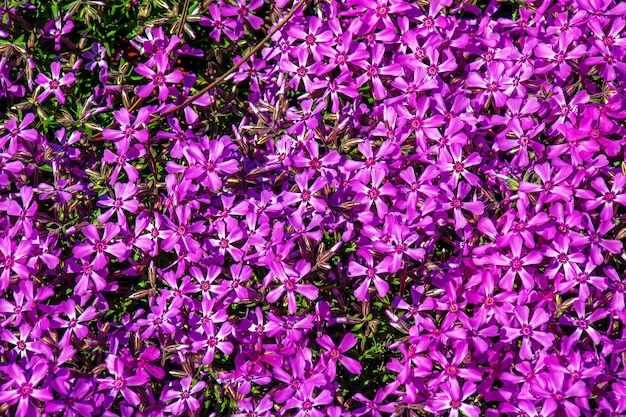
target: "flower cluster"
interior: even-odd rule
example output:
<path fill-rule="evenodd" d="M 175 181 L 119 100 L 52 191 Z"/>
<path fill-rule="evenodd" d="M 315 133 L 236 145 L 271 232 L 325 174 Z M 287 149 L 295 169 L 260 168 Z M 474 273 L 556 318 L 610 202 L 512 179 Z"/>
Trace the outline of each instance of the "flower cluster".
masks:
<path fill-rule="evenodd" d="M 623 245 L 626 234 L 626 31 L 626 4 L 605 0 L 544 1 L 521 5 L 503 2 L 360 0 L 322 2 L 215 0 L 179 11 L 178 6 L 152 10 L 161 17 L 136 31 L 125 46 L 99 38 L 98 19 L 118 24 L 114 13 L 134 13 L 122 8 L 107 11 L 102 1 L 73 2 L 62 16 L 55 5 L 40 27 L 31 27 L 46 8 L 35 2 L 0 7 L 10 30 L 1 34 L 11 46 L 0 60 L 0 98 L 4 101 L 0 140 L 0 411 L 12 416 L 200 416 L 277 417 L 453 415 L 477 416 L 617 416 L 626 412 L 626 258 Z M 40 40 L 26 42 L 25 33 L 41 34 Z"/>

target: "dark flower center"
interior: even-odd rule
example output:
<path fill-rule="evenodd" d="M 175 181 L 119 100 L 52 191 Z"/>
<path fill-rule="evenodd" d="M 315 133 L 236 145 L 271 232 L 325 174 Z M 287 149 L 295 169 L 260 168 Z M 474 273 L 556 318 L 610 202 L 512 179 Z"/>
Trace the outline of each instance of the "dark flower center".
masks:
<path fill-rule="evenodd" d="M 309 166 L 314 169 L 320 169 L 322 165 L 318 158 L 314 158 L 309 162 Z"/>
<path fill-rule="evenodd" d="M 98 252 L 103 252 L 107 247 L 105 243 L 101 241 L 98 241 L 94 244 L 93 249 Z"/>
<path fill-rule="evenodd" d="M 511 262 L 511 268 L 515 271 L 519 271 L 521 268 L 521 264 L 522 266 L 520 259 L 516 257 Z"/>
<path fill-rule="evenodd" d="M 23 385 L 22 386 L 20 390 L 21 394 L 24 397 L 29 397 L 32 391 L 32 385 L 28 383 L 27 383 Z"/>
<path fill-rule="evenodd" d="M 374 187 L 368 193 L 369 198 L 372 200 L 376 200 L 380 195 L 380 190 Z"/>

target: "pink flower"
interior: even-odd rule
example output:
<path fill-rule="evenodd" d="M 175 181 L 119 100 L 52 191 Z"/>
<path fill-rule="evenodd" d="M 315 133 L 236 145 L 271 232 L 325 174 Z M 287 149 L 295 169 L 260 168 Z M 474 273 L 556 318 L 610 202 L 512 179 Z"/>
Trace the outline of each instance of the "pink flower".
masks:
<path fill-rule="evenodd" d="M 182 80 L 183 76 L 180 70 L 175 70 L 169 73 L 168 73 L 170 64 L 168 56 L 164 53 L 157 53 L 154 59 L 156 64 L 156 71 L 152 69 L 145 64 L 139 63 L 135 70 L 137 73 L 151 80 L 148 84 L 137 87 L 137 96 L 144 98 L 150 96 L 156 87 L 158 90 L 158 99 L 161 101 L 165 101 L 170 93 L 166 84 L 174 84 L 178 83 Z"/>
<path fill-rule="evenodd" d="M 361 363 L 354 359 L 343 355 L 343 353 L 348 351 L 354 347 L 358 340 L 352 333 L 347 333 L 337 347 L 329 336 L 325 335 L 316 339 L 318 344 L 327 350 L 322 356 L 322 362 L 326 367 L 325 373 L 331 381 L 335 378 L 337 362 L 342 363 L 347 370 L 353 374 L 360 374 L 362 369 Z"/>
<path fill-rule="evenodd" d="M 39 95 L 38 100 L 39 103 L 43 103 L 50 94 L 54 93 L 59 104 L 65 104 L 66 99 L 61 87 L 74 83 L 77 80 L 72 72 L 65 74 L 61 77 L 61 62 L 53 62 L 51 65 L 52 78 L 51 78 L 41 72 L 37 77 L 35 82 L 43 87 L 44 91 Z"/>

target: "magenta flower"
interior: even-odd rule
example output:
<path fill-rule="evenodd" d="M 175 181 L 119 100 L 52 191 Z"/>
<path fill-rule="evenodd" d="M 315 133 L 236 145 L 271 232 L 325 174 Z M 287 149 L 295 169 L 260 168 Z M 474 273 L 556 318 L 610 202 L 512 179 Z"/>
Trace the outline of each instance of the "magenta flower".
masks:
<path fill-rule="evenodd" d="M 241 26 L 237 29 L 242 31 L 242 27 L 245 21 L 247 21 L 253 29 L 257 30 L 263 25 L 263 19 L 252 14 L 251 11 L 258 9 L 263 5 L 263 0 L 251 0 L 249 3 L 245 0 L 237 0 L 237 6 L 225 5 L 220 9 L 223 16 L 237 16 L 237 23 Z"/>
<path fill-rule="evenodd" d="M 52 62 L 51 67 L 52 78 L 42 73 L 38 74 L 35 82 L 43 87 L 44 91 L 39 95 L 38 100 L 39 103 L 43 103 L 50 94 L 54 93 L 59 104 L 65 104 L 66 99 L 61 87 L 69 85 L 76 81 L 75 75 L 71 72 L 68 73 L 61 76 L 61 62 Z"/>
<path fill-rule="evenodd" d="M 76 307 L 76 303 L 70 299 L 63 303 L 59 308 L 59 312 L 61 312 L 68 318 L 66 320 L 58 316 L 52 320 L 55 326 L 66 330 L 60 343 L 68 343 L 72 335 L 80 339 L 84 338 L 90 330 L 84 323 L 87 323 L 93 319 L 97 314 L 97 312 L 93 306 L 88 307 L 77 316 Z"/>
<path fill-rule="evenodd" d="M 441 184 L 441 187 L 445 194 L 448 200 L 447 202 L 442 202 L 442 210 L 453 210 L 454 222 L 455 229 L 463 229 L 467 224 L 467 218 L 463 215 L 462 210 L 468 211 L 473 214 L 478 215 L 482 215 L 484 211 L 484 203 L 480 201 L 475 200 L 467 202 L 463 201 L 472 189 L 470 185 L 464 182 L 459 182 L 456 193 L 445 183 Z"/>
<path fill-rule="evenodd" d="M 109 356 L 106 360 L 108 372 L 113 376 L 108 378 L 99 379 L 99 390 L 108 390 L 107 396 L 111 402 L 121 393 L 125 400 L 136 407 L 141 401 L 138 395 L 131 387 L 143 386 L 149 379 L 146 373 L 139 373 L 135 375 L 130 375 L 126 370 L 123 362 L 119 357 L 113 356 Z"/>
<path fill-rule="evenodd" d="M 212 363 L 215 356 L 216 350 L 218 350 L 227 355 L 231 354 L 234 348 L 232 343 L 226 340 L 228 336 L 230 336 L 233 330 L 232 325 L 227 322 L 222 324 L 217 333 L 215 323 L 209 321 L 203 324 L 204 335 L 202 340 L 193 342 L 192 346 L 194 350 L 202 352 L 206 349 L 206 352 L 203 358 L 202 363 L 209 366 Z"/>
<path fill-rule="evenodd" d="M 156 303 L 151 306 L 151 310 L 146 319 L 140 319 L 136 321 L 139 326 L 146 326 L 145 330 L 141 333 L 141 337 L 145 339 L 150 338 L 155 331 L 159 331 L 159 335 L 164 334 L 173 334 L 176 330 L 176 318 L 179 312 L 179 308 L 182 303 L 182 299 L 175 299 L 168 305 L 167 300 L 165 296 L 161 296 L 156 301 Z"/>
<path fill-rule="evenodd" d="M 545 348 L 551 347 L 555 338 L 553 334 L 544 331 L 536 330 L 543 328 L 550 318 L 549 314 L 544 309 L 535 309 L 530 319 L 530 309 L 526 306 L 517 306 L 514 311 L 514 316 L 517 322 L 516 327 L 503 326 L 503 340 L 508 343 L 513 341 L 521 337 L 522 341 L 519 356 L 523 359 L 530 360 L 533 356 L 532 341 L 535 341 Z"/>
<path fill-rule="evenodd" d="M 139 210 L 139 202 L 136 198 L 137 188 L 133 183 L 114 183 L 115 200 L 106 195 L 96 204 L 101 207 L 112 207 L 97 217 L 97 218 L 100 223 L 106 223 L 113 214 L 117 215 L 118 224 L 126 224 L 126 218 L 124 211 L 135 213 Z"/>
<path fill-rule="evenodd" d="M 369 184 L 370 180 L 369 176 L 363 179 L 366 183 L 356 180 L 351 183 L 351 189 L 356 193 L 355 200 L 363 205 L 367 211 L 370 209 L 372 205 L 375 205 L 378 217 L 384 217 L 388 210 L 387 202 L 383 200 L 384 196 L 392 197 L 396 195 L 396 188 L 389 182 L 383 182 L 386 178 L 385 171 L 381 169 L 373 169 L 371 175 L 371 185 Z"/>
<path fill-rule="evenodd" d="M 544 247 L 544 252 L 547 257 L 552 258 L 552 263 L 546 271 L 546 275 L 551 278 L 555 278 L 556 274 L 562 271 L 566 280 L 573 280 L 577 278 L 576 265 L 584 262 L 585 258 L 584 254 L 580 252 L 572 252 L 571 243 L 571 239 L 568 237 L 559 235 L 555 240 L 550 247 Z"/>
<path fill-rule="evenodd" d="M 201 16 L 200 25 L 215 28 L 210 32 L 209 36 L 217 42 L 220 42 L 222 32 L 231 40 L 236 40 L 238 36 L 234 32 L 236 25 L 235 19 L 223 19 L 221 15 L 220 8 L 216 3 L 210 3 L 209 10 L 210 17 L 206 16 Z"/>
<path fill-rule="evenodd" d="M 116 237 L 120 234 L 120 227 L 114 224 L 106 223 L 104 226 L 104 232 L 101 239 L 97 226 L 90 224 L 83 229 L 83 233 L 87 239 L 89 243 L 80 243 L 74 246 L 73 253 L 77 258 L 84 259 L 95 253 L 96 255 L 93 264 L 93 269 L 98 270 L 102 269 L 108 264 L 109 260 L 105 253 L 115 256 L 118 260 L 123 260 L 127 257 L 128 249 L 125 243 L 122 242 L 112 243 Z"/>
<path fill-rule="evenodd" d="M 164 53 L 157 53 L 154 59 L 156 66 L 156 70 L 152 69 L 145 64 L 139 63 L 135 69 L 137 73 L 151 80 L 148 84 L 137 87 L 137 96 L 144 98 L 150 96 L 156 87 L 158 90 L 158 96 L 159 101 L 165 101 L 170 93 L 166 84 L 174 84 L 178 83 L 182 80 L 183 76 L 180 70 L 176 70 L 169 72 L 170 65 L 168 56 Z"/>
<path fill-rule="evenodd" d="M 607 316 L 610 312 L 604 309 L 596 309 L 591 313 L 587 314 L 585 311 L 585 300 L 576 300 L 574 303 L 574 309 L 578 318 L 571 317 L 568 315 L 563 315 L 560 319 L 562 323 L 577 327 L 571 337 L 574 341 L 578 342 L 582 336 L 583 332 L 587 334 L 596 346 L 603 340 L 603 338 L 599 331 L 598 331 L 592 327 L 591 323 L 601 320 Z"/>
<path fill-rule="evenodd" d="M 61 398 L 56 400 L 47 401 L 44 406 L 44 410 L 48 413 L 58 413 L 63 412 L 66 417 L 88 417 L 93 415 L 95 408 L 92 402 L 87 398 L 94 388 L 93 382 L 86 379 L 78 379 L 74 385 L 74 389 L 69 388 L 66 384 L 55 384 L 54 388 L 58 393 Z"/>
<path fill-rule="evenodd" d="M 222 176 L 225 174 L 232 174 L 238 171 L 239 167 L 239 163 L 234 159 L 229 159 L 225 158 L 226 138 L 224 137 L 219 140 L 206 140 L 202 150 L 199 146 L 188 146 L 182 151 L 189 162 L 190 166 L 184 173 L 184 179 L 191 179 L 200 178 L 199 180 L 203 185 L 208 186 L 211 191 L 218 191 L 222 186 Z"/>
<path fill-rule="evenodd" d="M 450 379 L 443 385 L 444 391 L 440 393 L 432 399 L 428 408 L 437 415 L 441 415 L 446 412 L 449 417 L 459 417 L 461 413 L 469 417 L 476 417 L 480 416 L 480 408 L 476 405 L 465 403 L 468 398 L 476 392 L 476 384 L 466 380 L 461 389 L 457 379 Z"/>
<path fill-rule="evenodd" d="M 592 210 L 602 205 L 600 216 L 603 221 L 608 221 L 613 218 L 616 204 L 626 205 L 626 193 L 625 189 L 626 181 L 626 175 L 619 173 L 614 177 L 612 187 L 609 189 L 605 181 L 602 177 L 598 177 L 593 180 L 591 184 L 593 188 L 592 189 L 600 193 L 600 196 L 595 197 L 584 203 L 585 209 Z"/>
<path fill-rule="evenodd" d="M 313 384 L 304 384 L 299 392 L 297 392 L 294 398 L 288 399 L 282 409 L 283 410 L 297 409 L 297 412 L 292 416 L 297 417 L 324 417 L 324 413 L 323 413 L 315 407 L 332 403 L 333 397 L 330 391 L 324 390 L 314 397 L 313 393 L 315 388 Z"/>
<path fill-rule="evenodd" d="M 190 235 L 205 232 L 206 226 L 200 221 L 192 223 L 191 212 L 191 208 L 187 205 L 182 205 L 175 208 L 176 219 L 178 224 L 174 223 L 169 217 L 165 217 L 165 226 L 168 228 L 160 233 L 163 239 L 161 247 L 164 251 L 170 251 L 174 248 L 179 251 L 183 248 L 188 252 L 193 252 L 199 249 L 200 243 Z"/>
<path fill-rule="evenodd" d="M 295 182 L 299 188 L 299 192 L 287 192 L 283 193 L 283 204 L 287 207 L 294 205 L 296 203 L 300 203 L 298 207 L 303 207 L 312 206 L 315 211 L 319 213 L 324 213 L 327 207 L 326 201 L 317 195 L 324 187 L 327 182 L 325 178 L 318 176 L 310 187 L 309 184 L 310 180 L 314 178 L 314 173 L 310 171 L 306 171 L 295 176 Z"/>
<path fill-rule="evenodd" d="M 568 201 L 572 198 L 573 190 L 568 184 L 566 180 L 570 175 L 572 171 L 572 167 L 566 167 L 554 173 L 553 167 L 548 163 L 540 164 L 535 166 L 534 170 L 539 179 L 541 180 L 542 184 L 536 184 L 525 181 L 519 182 L 519 191 L 524 193 L 541 192 L 540 201 L 547 203 L 554 202 L 559 200 Z"/>
<path fill-rule="evenodd" d="M 154 109 L 147 107 L 142 107 L 138 112 L 136 117 L 130 114 L 126 108 L 123 108 L 118 111 L 114 112 L 114 117 L 120 128 L 116 129 L 105 128 L 102 135 L 104 139 L 115 141 L 118 149 L 123 149 L 125 150 L 130 148 L 130 141 L 132 137 L 141 143 L 146 143 L 150 137 L 149 131 L 145 128 L 150 116 Z"/>
<path fill-rule="evenodd" d="M 14 416 L 19 417 L 36 416 L 40 415 L 37 407 L 31 403 L 32 399 L 45 402 L 55 399 L 49 388 L 36 388 L 44 378 L 48 370 L 46 366 L 36 366 L 28 379 L 21 368 L 16 364 L 10 364 L 3 369 L 3 373 L 9 377 L 10 382 L 4 385 L 0 393 L 0 403 L 12 405 L 17 404 L 16 411 Z"/>
<path fill-rule="evenodd" d="M 18 125 L 18 119 L 11 117 L 8 122 L 5 123 L 3 127 L 9 132 L 0 138 L 0 148 L 3 148 L 7 142 L 9 142 L 8 153 L 13 154 L 17 151 L 19 142 L 20 139 L 28 142 L 35 142 L 39 139 L 39 134 L 37 130 L 33 128 L 27 129 L 27 127 L 35 121 L 35 115 L 32 113 L 27 113 Z"/>
<path fill-rule="evenodd" d="M 363 366 L 355 359 L 343 355 L 343 353 L 348 351 L 354 347 L 358 340 L 352 333 L 347 333 L 342 340 L 340 344 L 336 347 L 329 335 L 324 335 L 316 340 L 319 345 L 326 349 L 322 356 L 322 364 L 326 367 L 324 372 L 331 380 L 335 379 L 337 362 L 339 361 L 351 374 L 360 374 Z"/>
<path fill-rule="evenodd" d="M 54 40 L 54 51 L 61 51 L 61 42 L 65 40 L 65 36 L 72 32 L 74 25 L 73 21 L 69 19 L 69 16 L 62 16 L 58 15 L 55 19 L 48 21 L 44 27 L 42 33 L 42 37 L 46 39 L 50 39 Z"/>
<path fill-rule="evenodd" d="M 182 415 L 187 410 L 194 412 L 201 408 L 201 402 L 193 395 L 200 392 L 205 388 L 206 384 L 204 381 L 199 381 L 192 385 L 193 378 L 189 375 L 181 380 L 179 384 L 180 388 L 175 390 L 169 390 L 164 399 L 176 399 L 176 401 L 168 405 L 166 409 L 176 415 Z M 202 399 L 203 395 L 199 397 Z"/>
<path fill-rule="evenodd" d="M 0 291 L 4 291 L 9 287 L 12 273 L 15 273 L 20 279 L 29 279 L 30 271 L 26 264 L 32 248 L 31 244 L 26 240 L 21 240 L 16 245 L 16 241 L 6 236 L 0 239 L 0 267 L 2 272 L 0 274 Z"/>
<path fill-rule="evenodd" d="M 568 417 L 580 416 L 581 412 L 580 406 L 568 399 L 571 398 L 587 398 L 589 394 L 588 389 L 582 381 L 575 381 L 569 378 L 566 382 L 565 374 L 559 371 L 554 371 L 549 373 L 545 373 L 531 386 L 531 393 L 539 398 L 543 398 L 544 409 L 548 415 L 560 409 Z M 583 408 L 588 410 L 588 406 Z"/>
<path fill-rule="evenodd" d="M 215 226 L 217 234 L 217 238 L 213 239 L 209 239 L 209 241 L 218 251 L 221 256 L 224 256 L 228 252 L 235 261 L 240 261 L 244 255 L 244 251 L 232 244 L 241 241 L 244 237 L 244 232 L 238 225 L 237 221 L 233 219 L 229 221 L 225 222 L 218 222 Z"/>
<path fill-rule="evenodd" d="M 510 242 L 511 254 L 507 256 L 501 253 L 493 255 L 479 262 L 481 264 L 490 263 L 499 266 L 508 267 L 507 271 L 500 281 L 499 286 L 509 291 L 513 291 L 514 281 L 517 276 L 521 277 L 522 286 L 526 289 L 532 289 L 535 284 L 533 277 L 525 268 L 526 266 L 539 264 L 542 261 L 543 257 L 539 251 L 532 251 L 522 256 L 523 242 L 521 237 L 514 235 Z"/>
<path fill-rule="evenodd" d="M 355 291 L 354 294 L 357 299 L 368 301 L 371 284 L 373 282 L 379 297 L 384 297 L 389 290 L 389 285 L 380 275 L 389 272 L 388 267 L 391 261 L 391 258 L 385 258 L 383 261 L 375 263 L 374 259 L 369 251 L 363 251 L 361 254 L 365 261 L 366 266 L 354 261 L 351 261 L 348 266 L 348 276 L 353 277 L 366 277 Z"/>
<path fill-rule="evenodd" d="M 92 42 L 92 46 L 88 51 L 84 52 L 82 56 L 88 61 L 85 66 L 88 71 L 92 71 L 97 68 L 100 69 L 108 69 L 108 64 L 105 59 L 106 57 L 106 48 L 101 44 L 97 42 Z"/>
<path fill-rule="evenodd" d="M 397 77 L 402 76 L 404 71 L 402 65 L 398 64 L 382 65 L 383 58 L 385 51 L 384 45 L 380 44 L 376 44 L 373 48 L 371 60 L 370 63 L 366 62 L 360 67 L 366 71 L 356 79 L 356 85 L 360 87 L 362 85 L 368 80 L 371 84 L 374 97 L 378 100 L 384 99 L 387 95 L 387 91 L 382 82 L 380 75 Z"/>
<path fill-rule="evenodd" d="M 129 183 L 135 183 L 139 177 L 137 169 L 129 162 L 143 157 L 146 152 L 145 147 L 140 144 L 136 144 L 130 148 L 126 147 L 124 142 L 118 142 L 119 146 L 116 153 L 108 149 L 105 149 L 103 154 L 102 161 L 111 164 L 115 164 L 115 167 L 110 175 L 109 184 L 113 185 L 116 183 L 122 168 L 127 176 Z"/>
<path fill-rule="evenodd" d="M 310 272 L 311 268 L 310 264 L 304 260 L 299 261 L 294 270 L 286 269 L 284 273 L 276 274 L 280 284 L 268 293 L 266 297 L 267 301 L 271 303 L 275 302 L 286 292 L 288 308 L 289 314 L 294 314 L 297 309 L 295 293 L 300 294 L 310 300 L 317 299 L 319 291 L 314 285 L 297 283 Z"/>

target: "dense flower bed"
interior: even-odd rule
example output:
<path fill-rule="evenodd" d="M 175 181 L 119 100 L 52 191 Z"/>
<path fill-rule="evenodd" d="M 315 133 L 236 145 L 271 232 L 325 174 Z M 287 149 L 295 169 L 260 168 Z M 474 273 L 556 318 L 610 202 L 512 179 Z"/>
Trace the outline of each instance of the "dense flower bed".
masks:
<path fill-rule="evenodd" d="M 364 0 L 332 1 L 109 1 L 51 1 L 5 2 L 0 8 L 0 412 L 10 416 L 191 416 L 232 415 L 240 417 L 403 416 L 618 416 L 626 413 L 625 322 L 626 120 L 626 3 L 598 0 L 515 2 Z"/>

